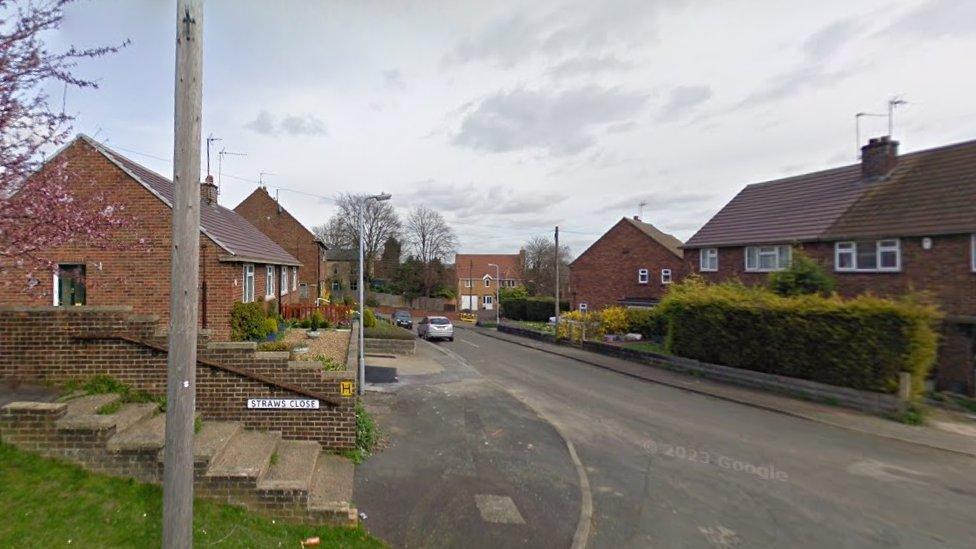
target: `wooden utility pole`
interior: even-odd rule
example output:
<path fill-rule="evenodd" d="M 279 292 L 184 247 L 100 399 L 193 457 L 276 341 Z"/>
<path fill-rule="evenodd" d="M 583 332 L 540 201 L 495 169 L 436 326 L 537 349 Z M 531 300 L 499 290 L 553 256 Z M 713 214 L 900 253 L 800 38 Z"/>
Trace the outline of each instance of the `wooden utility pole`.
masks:
<path fill-rule="evenodd" d="M 560 289 L 559 266 L 560 261 L 559 244 L 559 229 L 556 225 L 554 238 L 555 242 L 555 249 L 554 253 L 555 263 L 555 310 L 554 337 L 558 342 L 558 334 L 560 314 Z"/>
<path fill-rule="evenodd" d="M 177 0 L 177 15 L 175 89 L 174 181 L 170 316 L 168 352 L 167 403 L 164 455 L 163 495 L 163 548 L 182 549 L 192 546 L 193 502 L 193 445 L 196 384 L 199 260 L 202 74 L 202 0 Z"/>

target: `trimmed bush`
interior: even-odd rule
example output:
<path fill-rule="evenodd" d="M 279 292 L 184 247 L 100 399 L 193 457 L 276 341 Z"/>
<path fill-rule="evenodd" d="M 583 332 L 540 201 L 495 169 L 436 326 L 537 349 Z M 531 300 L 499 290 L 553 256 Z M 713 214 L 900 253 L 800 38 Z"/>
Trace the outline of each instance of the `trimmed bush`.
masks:
<path fill-rule="evenodd" d="M 280 341 L 269 341 L 260 343 L 256 346 L 258 351 L 272 351 L 276 352 L 289 351 L 291 350 L 288 344 Z"/>
<path fill-rule="evenodd" d="M 600 323 L 602 328 L 605 333 L 618 334 L 628 331 L 629 325 L 627 314 L 627 310 L 623 307 L 617 306 L 612 306 L 604 309 L 599 313 L 600 317 Z"/>
<path fill-rule="evenodd" d="M 322 326 L 325 321 L 324 317 L 319 311 L 315 310 L 309 315 L 308 322 L 308 328 L 312 331 L 317 331 Z"/>
<path fill-rule="evenodd" d="M 662 341 L 667 333 L 668 324 L 666 316 L 661 308 L 656 307 L 648 309 L 627 309 L 626 313 L 627 315 L 628 331 L 632 333 L 640 333 L 645 340 Z"/>
<path fill-rule="evenodd" d="M 377 320 L 375 314 L 372 310 L 368 308 L 364 308 L 363 328 L 369 328 L 377 326 Z"/>
<path fill-rule="evenodd" d="M 271 336 L 278 333 L 278 323 L 276 319 L 272 317 L 266 317 L 262 322 L 262 337 Z"/>
<path fill-rule="evenodd" d="M 380 323 L 373 326 L 366 326 L 363 333 L 363 338 L 380 339 L 392 339 L 411 340 L 416 337 L 414 333 L 408 330 L 386 323 Z"/>
<path fill-rule="evenodd" d="M 666 345 L 668 352 L 680 356 L 733 367 L 811 380 L 828 384 L 884 393 L 897 392 L 899 372 L 911 372 L 915 393 L 919 394 L 936 356 L 938 338 L 935 328 L 940 315 L 935 307 L 913 300 L 896 301 L 867 296 L 846 300 L 833 296 L 806 295 L 795 297 L 782 297 L 762 288 L 752 288 L 732 283 L 710 286 L 693 279 L 675 285 L 659 306 L 670 321 Z"/>
<path fill-rule="evenodd" d="M 835 290 L 836 283 L 823 266 L 798 249 L 793 251 L 793 256 L 790 268 L 770 273 L 768 277 L 768 286 L 774 292 L 783 296 L 794 296 L 808 294 L 818 294 L 829 295 Z"/>
<path fill-rule="evenodd" d="M 534 321 L 548 321 L 554 314 L 554 298 L 542 297 L 533 297 L 531 298 L 514 298 L 501 301 L 501 312 L 505 317 L 513 320 Z M 560 307 L 561 311 L 569 311 L 569 302 L 562 301 Z"/>
<path fill-rule="evenodd" d="M 256 302 L 248 303 L 236 302 L 233 306 L 231 314 L 231 336 L 233 340 L 238 341 L 256 340 L 264 338 L 268 332 L 265 331 L 266 327 L 264 323 L 266 316 L 265 312 L 261 304 Z"/>

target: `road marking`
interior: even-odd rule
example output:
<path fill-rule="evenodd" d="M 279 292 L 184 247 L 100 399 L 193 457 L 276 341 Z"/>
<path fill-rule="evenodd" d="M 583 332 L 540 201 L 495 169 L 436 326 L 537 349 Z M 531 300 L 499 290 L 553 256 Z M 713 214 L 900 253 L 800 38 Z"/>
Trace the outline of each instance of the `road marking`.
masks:
<path fill-rule="evenodd" d="M 480 346 L 469 341 L 461 339 L 458 340 L 462 342 L 477 348 L 480 348 Z"/>
<path fill-rule="evenodd" d="M 514 502 L 511 497 L 486 494 L 475 494 L 475 501 L 483 520 L 487 522 L 509 524 L 524 524 L 525 522 Z"/>

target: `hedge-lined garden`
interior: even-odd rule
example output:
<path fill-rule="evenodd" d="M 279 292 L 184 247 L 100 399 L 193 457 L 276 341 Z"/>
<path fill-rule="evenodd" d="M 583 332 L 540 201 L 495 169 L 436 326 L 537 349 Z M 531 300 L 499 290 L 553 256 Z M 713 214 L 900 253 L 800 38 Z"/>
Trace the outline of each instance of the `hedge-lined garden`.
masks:
<path fill-rule="evenodd" d="M 548 321 L 555 313 L 555 299 L 544 297 L 516 297 L 514 298 L 503 298 L 501 301 L 501 311 L 502 315 L 511 320 L 522 321 Z M 569 302 L 561 300 L 560 307 L 561 311 L 569 311 Z"/>
<path fill-rule="evenodd" d="M 911 299 L 898 301 L 865 295 L 846 300 L 836 296 L 804 295 L 784 297 L 763 288 L 748 287 L 732 283 L 709 285 L 693 278 L 674 286 L 658 307 L 667 322 L 666 348 L 672 354 L 701 361 L 876 392 L 892 393 L 897 391 L 899 372 L 911 372 L 915 394 L 922 392 L 925 379 L 936 358 L 938 338 L 936 330 L 939 313 L 934 307 Z"/>

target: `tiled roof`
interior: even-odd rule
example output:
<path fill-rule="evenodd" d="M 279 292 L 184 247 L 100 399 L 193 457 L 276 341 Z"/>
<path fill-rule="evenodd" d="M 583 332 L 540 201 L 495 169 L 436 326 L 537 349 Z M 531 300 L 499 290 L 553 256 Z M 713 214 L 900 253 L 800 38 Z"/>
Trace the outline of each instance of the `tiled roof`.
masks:
<path fill-rule="evenodd" d="M 493 278 L 497 275 L 495 267 L 489 267 L 489 263 L 499 265 L 499 274 L 502 279 L 519 279 L 519 254 L 457 254 L 455 258 L 455 267 L 458 277 L 462 279 L 472 278 L 480 279 L 487 275 Z"/>
<path fill-rule="evenodd" d="M 679 257 L 683 257 L 683 252 L 681 248 L 682 242 L 677 238 L 672 235 L 665 233 L 661 231 L 651 224 L 635 219 L 627 217 L 626 220 L 645 234 L 660 244 Z"/>
<path fill-rule="evenodd" d="M 302 265 L 299 261 L 279 246 L 267 236 L 234 211 L 219 205 L 201 205 L 201 231 L 225 250 L 234 260 L 285 265 Z M 174 185 L 170 180 L 110 149 L 85 135 L 78 135 L 80 139 L 92 146 L 158 197 L 171 208 L 174 201 Z"/>
<path fill-rule="evenodd" d="M 853 237 L 902 236 L 976 231 L 976 140 L 963 143 L 901 155 L 893 172 L 880 181 L 868 182 L 862 180 L 860 163 L 853 165 L 747 186 L 685 243 L 685 248 L 819 240 Z"/>
<path fill-rule="evenodd" d="M 976 232 L 976 140 L 901 156 L 896 168 L 887 180 L 877 185 L 869 185 L 866 191 L 825 233 L 825 238 L 833 239 L 853 237 L 920 236 L 943 234 Z"/>

